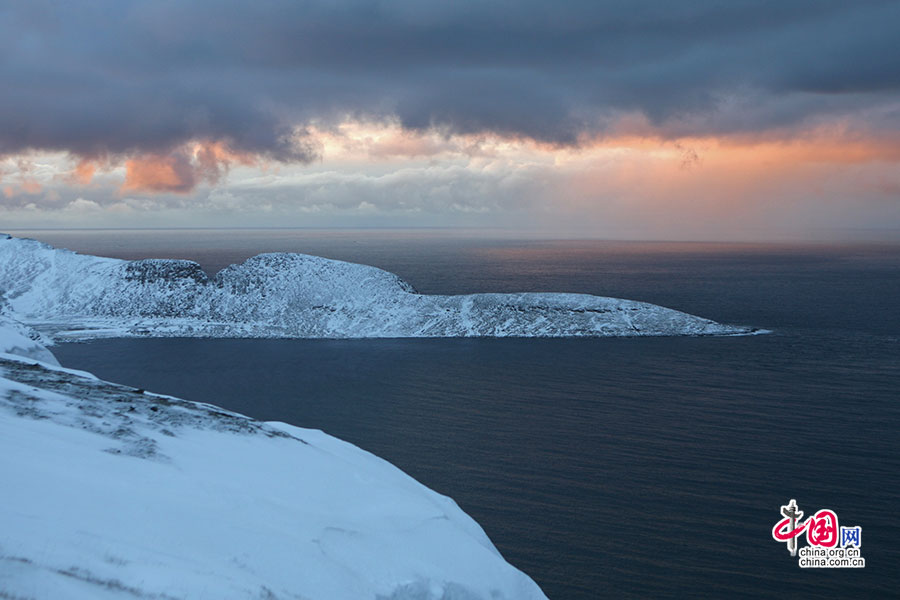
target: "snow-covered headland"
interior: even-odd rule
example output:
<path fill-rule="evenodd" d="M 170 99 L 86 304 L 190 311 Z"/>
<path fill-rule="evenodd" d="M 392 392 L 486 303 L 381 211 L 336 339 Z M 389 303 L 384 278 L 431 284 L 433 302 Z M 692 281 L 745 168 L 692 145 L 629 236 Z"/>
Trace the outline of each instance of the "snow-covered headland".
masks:
<path fill-rule="evenodd" d="M 224 269 L 211 278 L 192 261 L 154 259 L 131 261 L 82 255 L 35 241 L 0 235 L 0 299 L 5 299 L 13 316 L 48 336 L 48 340 L 135 336 L 333 338 L 400 337 L 574 337 L 684 335 L 741 335 L 758 331 L 748 327 L 727 325 L 647 303 L 581 294 L 559 293 L 476 294 L 448 296 L 420 294 L 396 275 L 373 267 L 299 254 L 263 254 Z"/>
<path fill-rule="evenodd" d="M 429 490 L 387 462 L 324 433 L 277 423 L 264 423 L 212 406 L 148 393 L 59 367 L 48 350 L 30 339 L 26 328 L 7 320 L 0 324 L 0 599 L 222 599 L 231 598 L 341 600 L 525 600 L 546 598 L 531 579 L 504 561 L 480 527 L 448 498 Z"/>

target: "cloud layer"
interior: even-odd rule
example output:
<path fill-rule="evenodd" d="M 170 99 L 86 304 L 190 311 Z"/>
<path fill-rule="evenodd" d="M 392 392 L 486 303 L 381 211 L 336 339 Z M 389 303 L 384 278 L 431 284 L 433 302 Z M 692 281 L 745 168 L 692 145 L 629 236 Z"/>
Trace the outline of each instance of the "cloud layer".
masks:
<path fill-rule="evenodd" d="M 768 0 L 487 1 L 365 0 L 89 0 L 77 2 L 0 2 L 0 225 L 10 226 L 490 226 L 616 237 L 764 238 L 781 227 L 797 232 L 841 228 L 895 228 L 900 219 L 900 55 L 896 50 L 900 1 Z"/>
<path fill-rule="evenodd" d="M 439 133 L 415 133 L 395 126 L 375 128 L 346 123 L 333 132 L 312 131 L 329 160 L 308 164 L 264 166 L 226 154 L 221 146 L 195 144 L 166 155 L 146 154 L 114 167 L 105 166 L 93 172 L 64 153 L 40 155 L 31 162 L 0 160 L 4 198 L 0 199 L 0 224 L 6 227 L 153 227 L 216 226 L 359 227 L 436 226 L 505 228 L 529 234 L 644 239 L 783 239 L 793 237 L 821 239 L 899 239 L 900 207 L 900 146 L 865 140 L 853 142 L 827 131 L 793 140 L 732 141 L 718 138 L 655 139 L 644 137 L 606 138 L 566 149 L 494 136 L 444 136 Z"/>
<path fill-rule="evenodd" d="M 232 151 L 288 162 L 306 162 L 319 156 L 319 148 L 305 137 L 310 123 L 324 129 L 352 118 L 367 121 L 394 119 L 413 131 L 434 128 L 461 134 L 493 133 L 557 144 L 573 144 L 596 135 L 650 132 L 665 137 L 709 135 L 767 135 L 836 123 L 861 135 L 896 135 L 900 128 L 900 54 L 895 50 L 900 3 L 884 1 L 681 1 L 655 0 L 546 2 L 462 0 L 455 2 L 328 0 L 273 0 L 265 2 L 145 0 L 97 0 L 77 3 L 36 0 L 0 4 L 0 155 L 34 150 L 63 151 L 90 158 L 118 155 L 166 155 L 174 189 L 185 179 L 184 155 L 169 153 L 194 141 L 224 144 Z"/>

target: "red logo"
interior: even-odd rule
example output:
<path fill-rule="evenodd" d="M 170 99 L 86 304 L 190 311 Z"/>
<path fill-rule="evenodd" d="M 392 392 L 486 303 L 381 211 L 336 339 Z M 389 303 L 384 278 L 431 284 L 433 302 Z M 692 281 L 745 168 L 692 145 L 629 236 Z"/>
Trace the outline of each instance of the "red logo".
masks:
<path fill-rule="evenodd" d="M 772 534 L 775 539 L 782 542 L 791 540 L 806 531 L 808 545 L 829 548 L 833 548 L 838 545 L 839 535 L 838 517 L 833 511 L 826 509 L 821 509 L 805 521 L 799 522 L 803 515 L 802 511 L 797 510 L 796 503 L 792 499 L 792 503 L 782 508 L 782 514 L 786 517 L 774 525 Z"/>

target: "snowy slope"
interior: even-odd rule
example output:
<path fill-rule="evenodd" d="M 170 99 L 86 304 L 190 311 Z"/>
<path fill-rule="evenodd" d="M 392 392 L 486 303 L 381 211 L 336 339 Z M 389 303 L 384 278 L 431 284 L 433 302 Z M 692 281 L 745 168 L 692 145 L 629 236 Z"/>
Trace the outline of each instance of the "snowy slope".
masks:
<path fill-rule="evenodd" d="M 151 394 L 10 354 L 0 356 L 0 599 L 224 599 L 239 598 L 333 600 L 524 600 L 545 598 L 535 583 L 503 560 L 480 527 L 449 499 L 428 489 L 383 460 L 321 432 L 277 423 L 262 423 L 212 406 Z"/>
<path fill-rule="evenodd" d="M 646 303 L 578 294 L 530 293 L 445 296 L 419 294 L 397 276 L 377 268 L 299 254 L 263 254 L 224 269 L 211 279 L 194 262 L 175 260 L 126 261 L 81 255 L 30 240 L 0 236 L 0 295 L 5 297 L 18 319 L 53 337 L 135 336 L 286 337 L 320 338 L 512 336 L 529 337 L 672 335 L 734 335 L 754 332 L 751 328 L 726 325 Z"/>
<path fill-rule="evenodd" d="M 40 336 L 25 326 L 13 319 L 10 309 L 0 296 L 0 354 L 11 354 L 44 362 L 54 365 L 58 365 L 56 358 L 39 342 Z"/>

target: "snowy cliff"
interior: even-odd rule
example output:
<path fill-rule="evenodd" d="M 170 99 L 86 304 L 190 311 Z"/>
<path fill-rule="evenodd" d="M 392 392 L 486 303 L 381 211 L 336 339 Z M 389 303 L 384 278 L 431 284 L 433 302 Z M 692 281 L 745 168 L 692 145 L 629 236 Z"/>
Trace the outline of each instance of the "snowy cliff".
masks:
<path fill-rule="evenodd" d="M 667 335 L 731 335 L 753 332 L 750 328 L 726 325 L 647 303 L 578 294 L 534 293 L 443 296 L 419 294 L 399 277 L 378 268 L 299 254 L 263 254 L 226 268 L 210 279 L 194 261 L 156 259 L 131 261 L 81 255 L 34 241 L 0 236 L 0 292 L 20 320 L 53 337 L 158 336 L 342 338 L 379 337 L 459 337 L 482 336 L 557 337 Z"/>
<path fill-rule="evenodd" d="M 330 600 L 547 600 L 533 580 L 504 561 L 480 527 L 451 500 L 428 489 L 383 460 L 326 434 L 279 423 L 263 423 L 210 405 L 184 401 L 98 380 L 89 375 L 0 351 L 0 599 L 211 599 L 234 598 Z M 0 340 L 21 334 L 0 325 Z"/>

